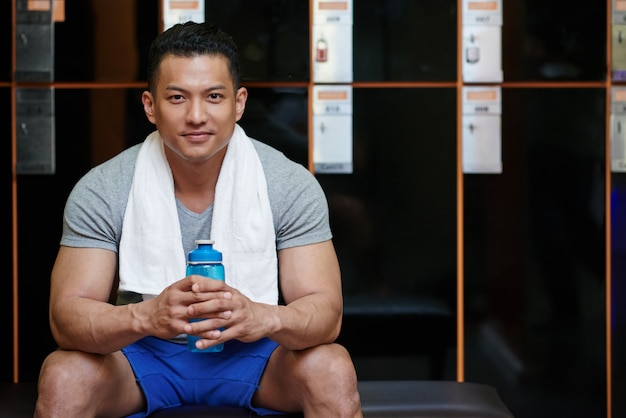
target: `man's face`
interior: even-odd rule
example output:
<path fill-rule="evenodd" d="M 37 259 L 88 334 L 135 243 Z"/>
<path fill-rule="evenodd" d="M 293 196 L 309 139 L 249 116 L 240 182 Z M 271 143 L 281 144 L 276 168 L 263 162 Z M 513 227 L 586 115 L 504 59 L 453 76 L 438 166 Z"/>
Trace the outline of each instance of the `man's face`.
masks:
<path fill-rule="evenodd" d="M 209 159 L 226 146 L 233 133 L 235 124 L 243 115 L 247 94 L 244 87 L 235 92 L 226 60 L 222 55 L 205 55 L 189 57 L 182 57 L 169 55 L 164 58 L 159 67 L 159 72 L 154 94 L 147 92 L 143 93 L 142 100 L 147 117 L 157 128 L 167 148 L 174 152 L 174 158 L 178 157 L 191 162 L 201 162 Z"/>

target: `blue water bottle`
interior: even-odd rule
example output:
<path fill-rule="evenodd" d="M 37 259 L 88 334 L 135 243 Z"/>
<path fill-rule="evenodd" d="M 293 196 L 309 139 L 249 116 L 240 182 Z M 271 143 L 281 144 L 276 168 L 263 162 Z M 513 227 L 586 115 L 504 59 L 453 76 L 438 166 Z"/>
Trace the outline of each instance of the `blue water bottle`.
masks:
<path fill-rule="evenodd" d="M 225 271 L 222 262 L 222 253 L 213 248 L 214 240 L 195 240 L 196 248 L 188 253 L 186 272 L 187 276 L 192 275 L 199 275 L 218 280 L 225 281 Z M 187 339 L 188 349 L 193 352 L 218 352 L 223 350 L 223 344 L 216 345 L 205 349 L 200 349 L 196 348 L 195 343 L 199 338 L 188 334 Z M 202 319 L 190 319 L 191 322 L 203 320 Z"/>

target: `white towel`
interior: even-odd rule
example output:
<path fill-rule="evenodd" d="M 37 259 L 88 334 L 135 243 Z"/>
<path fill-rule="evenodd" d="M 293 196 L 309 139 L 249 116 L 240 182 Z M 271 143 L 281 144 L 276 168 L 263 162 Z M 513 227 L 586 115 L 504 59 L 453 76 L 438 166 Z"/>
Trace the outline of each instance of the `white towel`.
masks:
<path fill-rule="evenodd" d="M 211 237 L 215 242 L 215 248 L 222 252 L 226 275 L 226 282 L 254 301 L 276 305 L 278 301 L 277 264 L 274 229 L 264 172 L 254 146 L 241 127 L 237 125 L 229 143 L 216 186 L 211 232 Z M 127 290 L 146 295 L 156 295 L 169 285 L 185 276 L 186 255 L 183 249 L 175 197 L 173 177 L 163 150 L 163 143 L 157 131 L 147 137 L 139 151 L 123 224 L 122 238 L 120 244 L 120 290 Z"/>

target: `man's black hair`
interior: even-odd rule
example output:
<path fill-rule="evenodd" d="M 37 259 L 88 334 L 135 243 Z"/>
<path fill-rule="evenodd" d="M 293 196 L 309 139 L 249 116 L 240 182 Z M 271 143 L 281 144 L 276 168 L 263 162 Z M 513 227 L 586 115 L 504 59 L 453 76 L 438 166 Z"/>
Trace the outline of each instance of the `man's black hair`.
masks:
<path fill-rule="evenodd" d="M 149 89 L 153 94 L 160 64 L 167 55 L 172 55 L 182 57 L 190 57 L 204 55 L 222 55 L 227 59 L 232 80 L 235 91 L 240 87 L 240 72 L 238 48 L 232 37 L 215 25 L 208 23 L 187 22 L 174 25 L 159 35 L 151 44 L 148 56 L 147 80 Z"/>

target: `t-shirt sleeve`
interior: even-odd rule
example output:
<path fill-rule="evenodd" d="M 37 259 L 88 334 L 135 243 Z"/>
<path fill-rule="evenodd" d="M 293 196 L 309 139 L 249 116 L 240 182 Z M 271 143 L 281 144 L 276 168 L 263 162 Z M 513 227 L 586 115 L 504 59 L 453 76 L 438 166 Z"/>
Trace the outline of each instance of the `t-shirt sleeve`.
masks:
<path fill-rule="evenodd" d="M 132 179 L 132 173 L 136 152 L 124 152 L 113 159 L 93 168 L 77 182 L 67 199 L 63 216 L 63 233 L 59 244 L 72 247 L 99 248 L 108 249 L 117 253 L 121 234 L 124 213 Z"/>
<path fill-rule="evenodd" d="M 273 208 L 276 225 L 277 245 L 277 250 L 298 246 L 313 244 L 331 239 L 332 235 L 329 223 L 329 216 L 327 199 L 321 186 L 313 174 L 300 164 L 291 162 L 287 164 L 280 164 L 282 168 L 274 172 L 268 180 L 268 187 L 271 197 L 271 204 L 277 206 Z"/>

